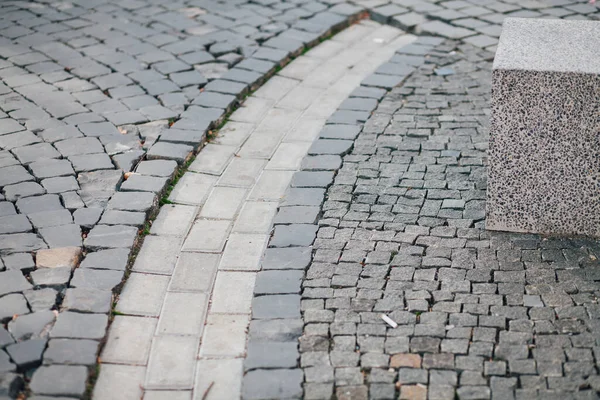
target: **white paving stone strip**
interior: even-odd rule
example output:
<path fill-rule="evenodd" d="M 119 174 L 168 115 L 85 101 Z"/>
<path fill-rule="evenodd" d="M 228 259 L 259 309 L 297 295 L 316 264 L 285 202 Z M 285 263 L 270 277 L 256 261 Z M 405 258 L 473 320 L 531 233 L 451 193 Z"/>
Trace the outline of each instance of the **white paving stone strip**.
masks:
<path fill-rule="evenodd" d="M 371 21 L 361 21 L 295 59 L 250 96 L 199 155 L 176 185 L 169 198 L 172 203 L 162 207 L 142 247 L 116 306 L 117 315 L 109 330 L 106 344 L 100 356 L 101 369 L 93 396 L 94 400 L 113 400 L 117 391 L 121 400 L 166 398 L 175 399 L 240 399 L 247 337 L 256 278 L 269 237 L 277 209 L 295 171 L 299 170 L 303 159 L 327 120 L 362 81 L 393 56 L 396 50 L 414 41 L 415 37 L 400 30 Z"/>

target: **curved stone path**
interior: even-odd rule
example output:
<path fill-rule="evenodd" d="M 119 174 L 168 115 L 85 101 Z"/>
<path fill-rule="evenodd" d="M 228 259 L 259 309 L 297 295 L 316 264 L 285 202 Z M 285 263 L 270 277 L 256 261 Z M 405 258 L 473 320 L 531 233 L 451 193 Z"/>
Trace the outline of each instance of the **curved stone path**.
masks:
<path fill-rule="evenodd" d="M 460 40 L 454 51 L 460 53 L 468 45 L 493 52 L 505 16 L 599 20 L 598 6 L 579 0 L 488 1 L 378 0 L 285 2 L 281 0 L 218 2 L 212 0 L 165 2 L 130 0 L 118 2 L 81 0 L 68 2 L 7 1 L 0 3 L 0 364 L 0 396 L 17 395 L 25 379 L 31 392 L 79 398 L 86 390 L 85 383 L 95 361 L 111 313 L 114 291 L 118 291 L 130 265 L 129 256 L 147 220 L 157 212 L 158 201 L 177 169 L 199 149 L 210 129 L 216 128 L 243 97 L 290 60 L 368 10 L 371 19 L 406 30 Z M 530 387 L 517 380 L 518 391 L 496 390 L 494 396 L 564 396 L 556 389 L 597 387 L 590 370 L 585 364 L 597 359 L 584 352 L 569 351 L 550 360 L 563 366 Z M 210 189 L 243 133 L 241 128 L 228 133 L 230 142 L 206 146 L 194 169 L 213 178 L 184 179 L 170 197 L 195 209 L 203 192 Z M 177 247 L 179 227 L 156 224 L 145 251 L 133 273 L 166 276 L 173 270 L 172 250 Z M 359 91 L 335 114 L 334 123 L 348 122 L 348 111 L 368 113 L 379 92 Z M 269 162 L 274 172 L 296 163 L 308 145 L 284 142 Z M 580 308 L 593 318 L 594 296 L 586 297 L 584 289 L 561 288 L 579 308 L 572 312 L 593 331 Z M 382 66 L 365 84 L 381 88 L 396 85 L 406 73 L 389 64 Z M 306 379 L 304 396 L 318 398 L 335 389 L 331 380 L 311 382 L 308 373 L 290 383 L 294 388 L 298 379 Z M 307 179 L 322 192 L 327 185 L 326 174 L 306 175 L 307 170 L 292 178 L 292 187 L 305 188 Z M 264 159 L 275 146 L 264 134 L 245 155 Z M 556 291 L 553 286 L 534 290 L 527 284 L 527 296 L 541 296 L 542 304 L 557 308 L 568 304 L 544 299 Z M 191 208 L 166 206 L 158 224 L 170 213 L 184 225 Z M 317 97 L 309 108 L 323 119 L 336 108 Z M 313 93 L 307 89 L 284 101 L 286 110 L 301 106 Z M 304 209 L 283 210 L 279 221 L 310 215 L 312 203 Z M 525 268 L 533 251 L 541 250 L 542 261 L 553 265 L 563 261 L 544 254 L 541 248 L 523 249 Z M 136 316 L 156 312 L 150 298 L 133 306 Z M 486 396 L 482 381 L 474 381 L 474 394 L 465 389 L 460 396 Z M 257 115 L 238 112 L 238 127 L 254 123 Z M 147 286 L 151 294 L 165 290 L 165 280 L 156 279 Z M 113 376 L 127 372 L 144 381 L 139 368 L 122 366 Z M 308 332 L 322 338 L 325 321 L 316 321 Z M 191 395 L 148 390 L 147 398 Z M 570 243 L 561 248 L 567 264 L 575 260 L 567 255 L 580 243 Z M 222 190 L 220 194 L 233 208 L 235 190 Z M 260 274 L 256 281 L 278 286 L 270 274 Z M 374 391 L 370 397 L 390 396 L 389 377 L 380 394 Z M 244 368 L 262 379 L 260 362 Z M 249 100 L 245 105 L 262 110 L 270 103 Z M 324 72 L 311 83 L 317 85 L 335 77 Z M 179 296 L 179 301 L 209 301 L 201 296 Z M 264 88 L 286 86 L 277 76 Z M 250 398 L 263 389 L 244 384 Z M 366 389 L 358 383 L 350 385 L 360 397 Z M 421 129 L 435 129 L 426 124 L 408 136 L 421 137 Z M 232 164 L 248 173 L 249 169 L 234 157 Z M 356 216 L 366 212 L 363 205 L 352 206 Z M 594 282 L 594 275 L 584 271 L 583 281 Z M 486 382 L 505 382 L 494 373 Z M 164 350 L 173 344 L 165 340 L 156 345 Z M 332 151 L 326 142 L 314 151 Z M 418 46 L 412 55 L 419 59 L 424 54 Z M 401 396 L 422 396 L 418 381 L 415 393 Z M 320 302 L 302 301 L 302 309 Z M 361 169 L 360 179 L 374 179 Z M 461 205 L 449 198 L 448 209 Z M 318 162 L 332 161 L 328 152 Z M 387 96 L 378 111 L 386 104 L 395 102 Z M 337 194 L 339 201 L 348 201 L 347 195 Z M 442 65 L 438 76 L 445 76 L 447 69 Z M 366 125 L 385 123 L 373 118 Z M 313 370 L 321 374 L 329 376 L 328 370 Z M 451 74 L 446 85 L 455 85 Z M 324 131 L 325 138 L 338 134 Z M 571 373 L 576 366 L 585 372 Z M 238 183 L 221 185 L 232 189 Z M 170 239 L 152 239 L 162 234 Z M 475 104 L 483 110 L 485 101 Z M 253 349 L 267 349 L 259 343 Z"/>
<path fill-rule="evenodd" d="M 94 394 L 94 399 L 112 399 L 117 389 L 124 400 L 176 395 L 188 398 L 231 399 L 240 397 L 248 328 L 255 289 L 274 287 L 260 274 L 262 256 L 268 242 L 273 223 L 302 222 L 315 223 L 319 205 L 286 208 L 292 212 L 284 217 L 274 218 L 282 198 L 285 205 L 311 200 L 311 192 L 286 191 L 293 174 L 305 163 L 321 159 L 325 161 L 347 151 L 353 142 L 342 138 L 356 136 L 356 125 L 344 125 L 350 121 L 364 121 L 385 90 L 366 86 L 355 92 L 362 81 L 368 84 L 372 71 L 391 58 L 396 50 L 414 41 L 415 37 L 368 20 L 355 25 L 297 58 L 248 98 L 204 149 L 181 178 L 169 196 L 170 204 L 163 207 L 145 239 L 115 308 L 117 312 L 100 356 L 102 363 Z M 343 135 L 333 140 L 314 140 L 324 126 Z M 399 68 L 396 75 L 386 75 L 390 88 L 409 72 Z M 299 287 L 300 275 L 289 284 Z M 270 279 L 278 280 L 281 275 L 269 275 Z M 314 155 L 303 161 L 306 153 Z M 300 380 L 294 384 L 300 390 Z"/>

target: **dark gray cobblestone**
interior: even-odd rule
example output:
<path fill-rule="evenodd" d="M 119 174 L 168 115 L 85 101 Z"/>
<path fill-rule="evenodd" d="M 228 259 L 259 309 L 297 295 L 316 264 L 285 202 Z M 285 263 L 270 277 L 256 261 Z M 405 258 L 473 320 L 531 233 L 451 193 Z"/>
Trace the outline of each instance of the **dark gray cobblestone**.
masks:
<path fill-rule="evenodd" d="M 424 64 L 402 84 L 384 97 L 360 132 L 325 196 L 313 248 L 313 258 L 302 283 L 303 335 L 299 338 L 300 366 L 304 371 L 304 397 L 314 399 L 344 398 L 353 399 L 459 399 L 597 398 L 599 329 L 597 298 L 600 288 L 598 241 L 583 239 L 565 239 L 484 231 L 490 76 L 492 53 L 463 42 L 447 41 L 430 51 Z M 382 313 L 399 325 L 392 329 L 381 319 Z M 411 53 L 426 53 L 410 49 L 402 49 Z"/>

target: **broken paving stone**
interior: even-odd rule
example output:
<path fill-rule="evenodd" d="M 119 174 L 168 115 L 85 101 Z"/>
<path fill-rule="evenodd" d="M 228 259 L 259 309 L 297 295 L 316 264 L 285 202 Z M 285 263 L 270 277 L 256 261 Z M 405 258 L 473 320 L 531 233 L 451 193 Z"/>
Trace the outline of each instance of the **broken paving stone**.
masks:
<path fill-rule="evenodd" d="M 16 315 L 21 315 L 29 313 L 29 309 L 27 305 L 27 301 L 23 295 L 19 293 L 15 293 L 0 297 L 0 321 L 4 320 L 9 319 Z"/>
<path fill-rule="evenodd" d="M 16 398 L 19 392 L 23 389 L 24 385 L 23 379 L 20 375 L 13 373 L 6 373 L 4 374 L 0 374 L 0 396 L 14 398 Z"/>
<path fill-rule="evenodd" d="M 66 310 L 70 310 L 82 312 L 103 313 L 107 313 L 110 311 L 112 298 L 112 292 L 108 290 L 101 290 L 86 288 L 70 288 L 66 290 L 65 297 L 62 304 L 62 308 Z"/>
<path fill-rule="evenodd" d="M 135 151 L 130 151 L 120 154 L 116 155 L 112 157 L 114 164 L 124 172 L 129 172 L 133 170 L 140 159 L 145 155 L 145 151 L 141 150 L 133 150 Z"/>
<path fill-rule="evenodd" d="M 40 250 L 36 252 L 36 268 L 42 268 L 69 267 L 73 269 L 78 267 L 82 252 L 81 247 L 63 247 L 61 248 L 57 248 Z"/>
<path fill-rule="evenodd" d="M 10 334 L 4 327 L 0 325 L 0 349 L 5 347 L 10 344 L 14 343 L 15 341 Z"/>
<path fill-rule="evenodd" d="M 108 250 L 102 250 L 88 254 L 81 264 L 79 268 L 93 268 L 98 269 L 125 270 L 129 259 L 130 249 L 110 249 Z"/>
<path fill-rule="evenodd" d="M 22 341 L 11 345 L 6 348 L 6 350 L 13 360 L 21 370 L 26 370 L 41 364 L 43 351 L 46 347 L 47 339 L 43 338 L 44 339 L 35 339 Z"/>
<path fill-rule="evenodd" d="M 104 337 L 108 319 L 107 315 L 101 314 L 90 314 L 65 311 L 60 313 L 55 324 L 50 333 L 50 338 L 70 338 L 93 339 L 101 340 Z"/>
<path fill-rule="evenodd" d="M 15 207 L 12 202 L 4 201 L 0 201 L 0 216 L 2 216 L 13 215 L 17 213 Z"/>
<path fill-rule="evenodd" d="M 7 372 L 15 372 L 16 370 L 16 365 L 11 362 L 10 359 L 9 355 L 5 352 L 1 350 L 0 351 L 0 374 L 3 374 Z"/>
<path fill-rule="evenodd" d="M 61 198 L 64 205 L 68 210 L 74 210 L 85 207 L 86 205 L 78 194 L 77 192 L 72 191 L 70 192 L 61 193 Z"/>
<path fill-rule="evenodd" d="M 34 271 L 30 274 L 32 280 L 35 285 L 39 287 L 52 287 L 61 288 L 68 285 L 71 275 L 72 271 L 70 267 L 57 267 L 53 268 L 46 268 L 38 269 Z"/>
<path fill-rule="evenodd" d="M 124 271 L 106 270 L 99 270 L 88 268 L 80 268 L 75 271 L 71 282 L 71 286 L 77 288 L 87 288 L 105 290 L 111 290 L 122 282 Z"/>
<path fill-rule="evenodd" d="M 53 365 L 49 366 L 43 366 L 37 369 L 33 375 L 30 384 L 30 388 L 33 393 L 50 395 L 55 396 L 73 396 L 79 398 L 84 394 L 88 375 L 88 369 L 84 366 L 74 366 Z"/>
<path fill-rule="evenodd" d="M 73 213 L 74 223 L 88 229 L 93 227 L 97 223 L 100 218 L 102 214 L 103 210 L 102 208 L 80 208 Z"/>
<path fill-rule="evenodd" d="M 49 311 L 41 311 L 19 316 L 8 323 L 8 329 L 12 336 L 18 341 L 26 340 L 35 338 L 46 337 L 54 321 L 56 316 L 55 312 L 47 310 Z"/>
<path fill-rule="evenodd" d="M 79 183 L 81 190 L 90 191 L 103 191 L 112 193 L 115 192 L 118 186 L 121 182 L 123 178 L 123 173 L 119 170 L 103 170 L 101 171 L 93 171 L 79 174 L 77 179 Z"/>
<path fill-rule="evenodd" d="M 49 310 L 55 306 L 57 298 L 58 293 L 55 289 L 51 288 L 42 288 L 40 289 L 31 289 L 23 292 L 23 294 L 26 298 L 33 312 L 45 310 Z"/>
<path fill-rule="evenodd" d="M 61 339 L 53 339 L 49 341 L 47 350 L 44 352 L 43 361 L 44 364 L 56 364 L 79 365 L 91 365 L 96 364 L 96 359 L 99 343 L 99 342 L 93 340 Z"/>
<path fill-rule="evenodd" d="M 8 271 L 0 272 L 0 297 L 10 293 L 22 292 L 23 291 L 31 288 L 32 286 L 23 275 L 19 270 L 10 270 Z"/>
<path fill-rule="evenodd" d="M 89 233 L 84 242 L 85 247 L 91 250 L 96 250 L 110 248 L 131 248 L 135 241 L 138 231 L 135 227 L 120 225 L 115 225 L 111 226 L 107 225 L 96 225 Z"/>

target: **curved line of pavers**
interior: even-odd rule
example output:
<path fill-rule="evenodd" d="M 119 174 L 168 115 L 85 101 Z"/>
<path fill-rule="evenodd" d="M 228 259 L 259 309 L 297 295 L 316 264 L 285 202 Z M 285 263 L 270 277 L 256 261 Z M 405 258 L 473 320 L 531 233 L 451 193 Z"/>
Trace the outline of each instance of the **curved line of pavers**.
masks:
<path fill-rule="evenodd" d="M 301 299 L 321 298 L 320 290 L 330 290 L 301 286 L 313 256 L 312 244 L 317 237 L 319 219 L 316 214 L 303 223 L 291 222 L 295 210 L 318 209 L 321 213 L 328 187 L 337 179 L 345 179 L 336 175 L 342 164 L 342 157 L 350 153 L 356 139 L 370 116 L 371 111 L 360 111 L 360 103 L 364 104 L 366 110 L 374 109 L 373 104 L 380 102 L 386 93 L 405 79 L 425 61 L 425 55 L 444 40 L 436 37 L 419 37 L 416 41 L 398 50 L 392 61 L 404 66 L 402 75 L 394 76 L 398 81 L 393 84 L 370 84 L 380 79 L 375 73 L 361 84 L 329 119 L 304 160 L 300 170 L 293 175 L 287 194 L 280 205 L 274 220 L 274 229 L 256 279 L 244 372 L 242 399 L 303 398 L 304 373 L 302 368 L 308 364 L 301 359 L 299 349 L 303 344 L 301 339 L 306 319 Z M 348 102 L 355 104 L 356 111 L 347 111 Z M 309 341 L 316 336 L 306 337 Z"/>

